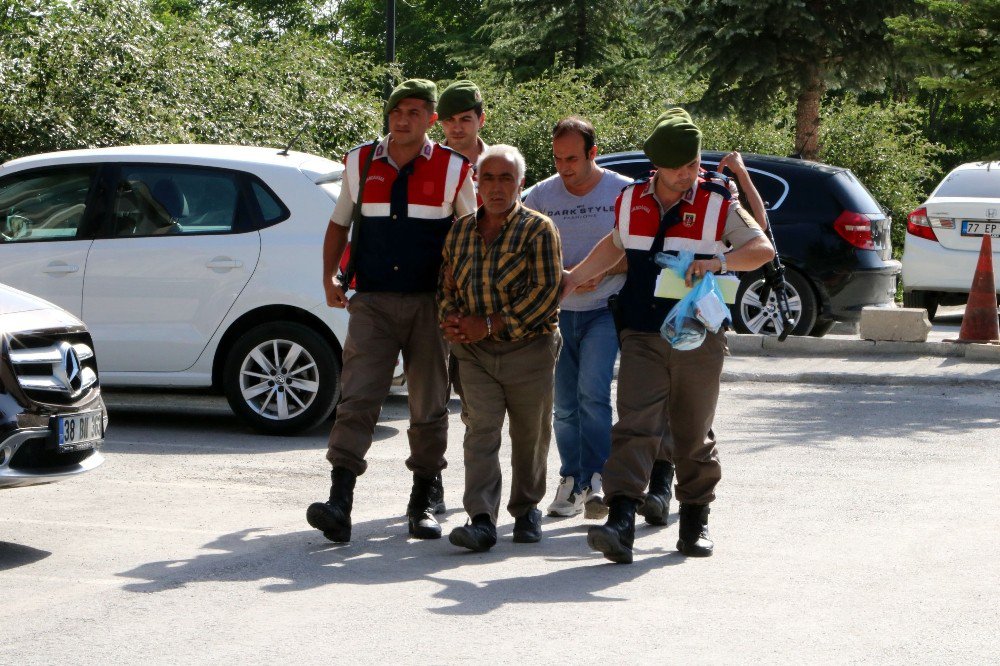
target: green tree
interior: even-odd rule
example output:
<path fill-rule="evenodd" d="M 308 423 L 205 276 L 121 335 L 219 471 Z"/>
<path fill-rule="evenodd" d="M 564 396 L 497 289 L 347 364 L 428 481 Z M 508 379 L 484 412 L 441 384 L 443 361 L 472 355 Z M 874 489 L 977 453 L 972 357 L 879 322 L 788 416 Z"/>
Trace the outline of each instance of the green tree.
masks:
<path fill-rule="evenodd" d="M 407 77 L 420 77 L 434 80 L 454 78 L 462 66 L 457 54 L 472 37 L 472 33 L 478 26 L 478 12 L 481 0 L 407 0 L 396 4 L 396 60 Z M 340 0 L 334 18 L 339 31 L 336 37 L 349 54 L 360 56 L 376 62 L 384 61 L 386 44 L 386 0 Z"/>
<path fill-rule="evenodd" d="M 72 4 L 49 0 L 11 0 L 18 12 L 2 11 L 5 33 L 0 48 L 0 142 L 0 159 L 51 150 L 137 143 L 186 142 L 228 143 L 284 146 L 301 127 L 307 128 L 296 147 L 337 157 L 345 150 L 376 133 L 381 124 L 380 84 L 386 71 L 360 58 L 349 59 L 333 44 L 306 31 L 288 31 L 260 41 L 260 19 L 238 9 L 228 9 L 216 19 L 197 12 L 186 18 L 160 22 L 146 0 L 79 0 Z"/>
<path fill-rule="evenodd" d="M 885 20 L 891 31 L 890 37 L 898 47 L 900 55 L 924 69 L 924 75 L 917 79 L 918 85 L 931 90 L 944 90 L 953 93 L 959 102 L 981 102 L 996 104 L 1000 91 L 1000 2 L 996 0 L 916 0 L 926 9 L 926 14 L 919 16 L 905 15 Z"/>
<path fill-rule="evenodd" d="M 635 5 L 625 0 L 483 0 L 480 28 L 472 49 L 474 59 L 511 73 L 516 80 L 526 80 L 537 77 L 558 64 L 577 69 L 589 67 L 604 71 L 614 70 L 637 55 L 634 36 Z"/>
<path fill-rule="evenodd" d="M 691 62 L 693 77 L 703 77 L 708 86 L 700 102 L 700 109 L 722 114 L 734 110 L 746 120 L 767 117 L 787 99 L 795 104 L 795 151 L 812 160 L 819 154 L 821 102 L 826 92 L 840 89 L 857 90 L 882 86 L 886 72 L 894 66 L 883 16 L 911 13 L 914 0 L 843 0 L 823 3 L 810 0 L 694 0 L 677 16 L 673 29 L 661 42 L 660 46 L 678 45 L 678 63 Z"/>

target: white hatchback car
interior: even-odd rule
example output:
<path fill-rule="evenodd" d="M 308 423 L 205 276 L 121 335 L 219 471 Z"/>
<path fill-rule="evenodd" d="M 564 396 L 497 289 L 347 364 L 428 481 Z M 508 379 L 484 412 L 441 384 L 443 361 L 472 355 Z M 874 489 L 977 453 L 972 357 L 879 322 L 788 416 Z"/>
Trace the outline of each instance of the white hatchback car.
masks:
<path fill-rule="evenodd" d="M 905 307 L 925 307 L 932 319 L 939 305 L 956 305 L 966 303 L 985 234 L 1000 239 L 1000 161 L 963 164 L 949 173 L 921 206 L 909 214 L 902 263 Z M 992 243 L 994 266 L 1000 265 L 1000 240 Z"/>
<path fill-rule="evenodd" d="M 322 241 L 340 189 L 342 164 L 312 155 L 269 148 L 207 145 L 160 145 L 69 151 L 15 159 L 0 166 L 0 281 L 36 294 L 59 305 L 86 322 L 93 337 L 105 387 L 211 387 L 224 391 L 234 412 L 256 429 L 277 435 L 313 427 L 330 414 L 338 400 L 342 344 L 346 334 L 347 312 L 327 307 L 321 282 Z"/>

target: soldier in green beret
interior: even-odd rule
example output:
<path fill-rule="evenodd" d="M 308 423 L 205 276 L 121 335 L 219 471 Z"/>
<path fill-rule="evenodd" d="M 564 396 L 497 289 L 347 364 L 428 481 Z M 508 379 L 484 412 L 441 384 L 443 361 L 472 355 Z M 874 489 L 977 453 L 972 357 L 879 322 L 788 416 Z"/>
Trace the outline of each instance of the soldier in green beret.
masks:
<path fill-rule="evenodd" d="M 617 198 L 615 229 L 595 246 L 588 256 L 568 273 L 563 285 L 564 296 L 627 256 L 626 280 L 617 300 L 621 322 L 617 402 L 618 420 L 612 428 L 611 451 L 604 468 L 603 485 L 609 508 L 607 523 L 588 530 L 588 544 L 613 562 L 628 563 L 633 559 L 634 524 L 665 435 L 669 434 L 670 452 L 676 471 L 676 496 L 680 503 L 678 551 L 687 556 L 709 556 L 714 549 L 707 527 L 709 510 L 721 472 L 712 425 L 718 397 L 726 343 L 724 327 L 704 331 L 704 339 L 672 346 L 659 332 L 664 320 L 681 295 L 657 296 L 657 279 L 661 270 L 653 258 L 659 253 L 694 252 L 684 281 L 688 289 L 708 272 L 749 271 L 758 268 L 774 257 L 774 250 L 757 221 L 734 198 L 726 177 L 700 170 L 701 131 L 684 110 L 673 107 L 658 118 L 642 149 L 655 167 L 652 176 L 627 186 Z"/>
<path fill-rule="evenodd" d="M 458 80 L 446 87 L 440 96 L 438 103 L 438 116 L 446 139 L 443 144 L 467 158 L 472 164 L 476 164 L 480 155 L 487 146 L 482 140 L 479 135 L 486 118 L 483 106 L 483 98 L 477 85 L 470 80 Z"/>
<path fill-rule="evenodd" d="M 420 539 L 441 538 L 441 528 L 434 515 L 445 511 L 441 472 L 446 465 L 448 403 L 447 346 L 438 328 L 435 295 L 441 266 L 444 240 L 456 217 L 475 213 L 476 205 L 471 166 L 466 159 L 428 139 L 427 132 L 436 120 L 437 87 L 432 81 L 412 78 L 396 86 L 385 104 L 389 133 L 384 139 L 360 145 L 347 153 L 341 191 L 327 229 L 323 249 L 323 281 L 328 306 L 350 309 L 341 376 L 341 397 L 326 456 L 332 467 L 329 500 L 311 504 L 307 511 L 307 522 L 334 542 L 350 542 L 355 479 L 367 470 L 366 458 L 382 404 L 388 394 L 398 357 L 402 354 L 408 377 L 410 455 L 405 464 L 414 474 L 407 510 L 409 536 Z M 346 277 L 335 275 L 350 239 L 352 246 Z M 356 277 L 355 293 L 348 299 L 351 277 Z M 355 224 L 361 233 L 350 233 Z"/>

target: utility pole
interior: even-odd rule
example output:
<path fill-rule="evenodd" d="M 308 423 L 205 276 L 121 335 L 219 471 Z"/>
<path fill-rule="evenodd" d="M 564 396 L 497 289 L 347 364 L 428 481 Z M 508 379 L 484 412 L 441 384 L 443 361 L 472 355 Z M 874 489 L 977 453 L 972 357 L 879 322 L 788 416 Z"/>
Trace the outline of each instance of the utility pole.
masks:
<path fill-rule="evenodd" d="M 390 68 L 395 59 L 395 40 L 396 18 L 396 5 L 395 0 L 386 0 L 386 63 Z M 393 81 L 391 70 L 387 72 L 383 98 L 387 102 L 393 88 Z M 388 134 L 388 117 L 387 113 L 384 119 L 383 134 Z"/>

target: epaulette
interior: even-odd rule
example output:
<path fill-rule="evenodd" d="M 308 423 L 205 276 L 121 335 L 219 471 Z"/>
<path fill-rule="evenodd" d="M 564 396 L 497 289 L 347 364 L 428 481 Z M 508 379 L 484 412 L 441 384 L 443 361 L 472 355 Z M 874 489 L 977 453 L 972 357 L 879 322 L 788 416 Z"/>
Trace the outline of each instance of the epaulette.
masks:
<path fill-rule="evenodd" d="M 456 150 L 448 146 L 441 143 L 436 143 L 437 147 L 447 151 L 459 157 L 467 163 L 471 164 L 471 161 L 464 155 L 460 153 Z"/>
<path fill-rule="evenodd" d="M 646 176 L 640 177 L 635 178 L 632 183 L 629 184 L 622 188 L 623 192 L 625 188 L 636 185 L 643 185 L 648 183 L 651 179 L 655 171 L 650 171 Z"/>
<path fill-rule="evenodd" d="M 355 151 L 359 151 L 363 148 L 367 146 L 377 146 L 381 141 L 383 137 L 379 137 L 372 141 L 367 141 L 361 144 L 359 144 L 348 150 L 345 155 Z"/>

